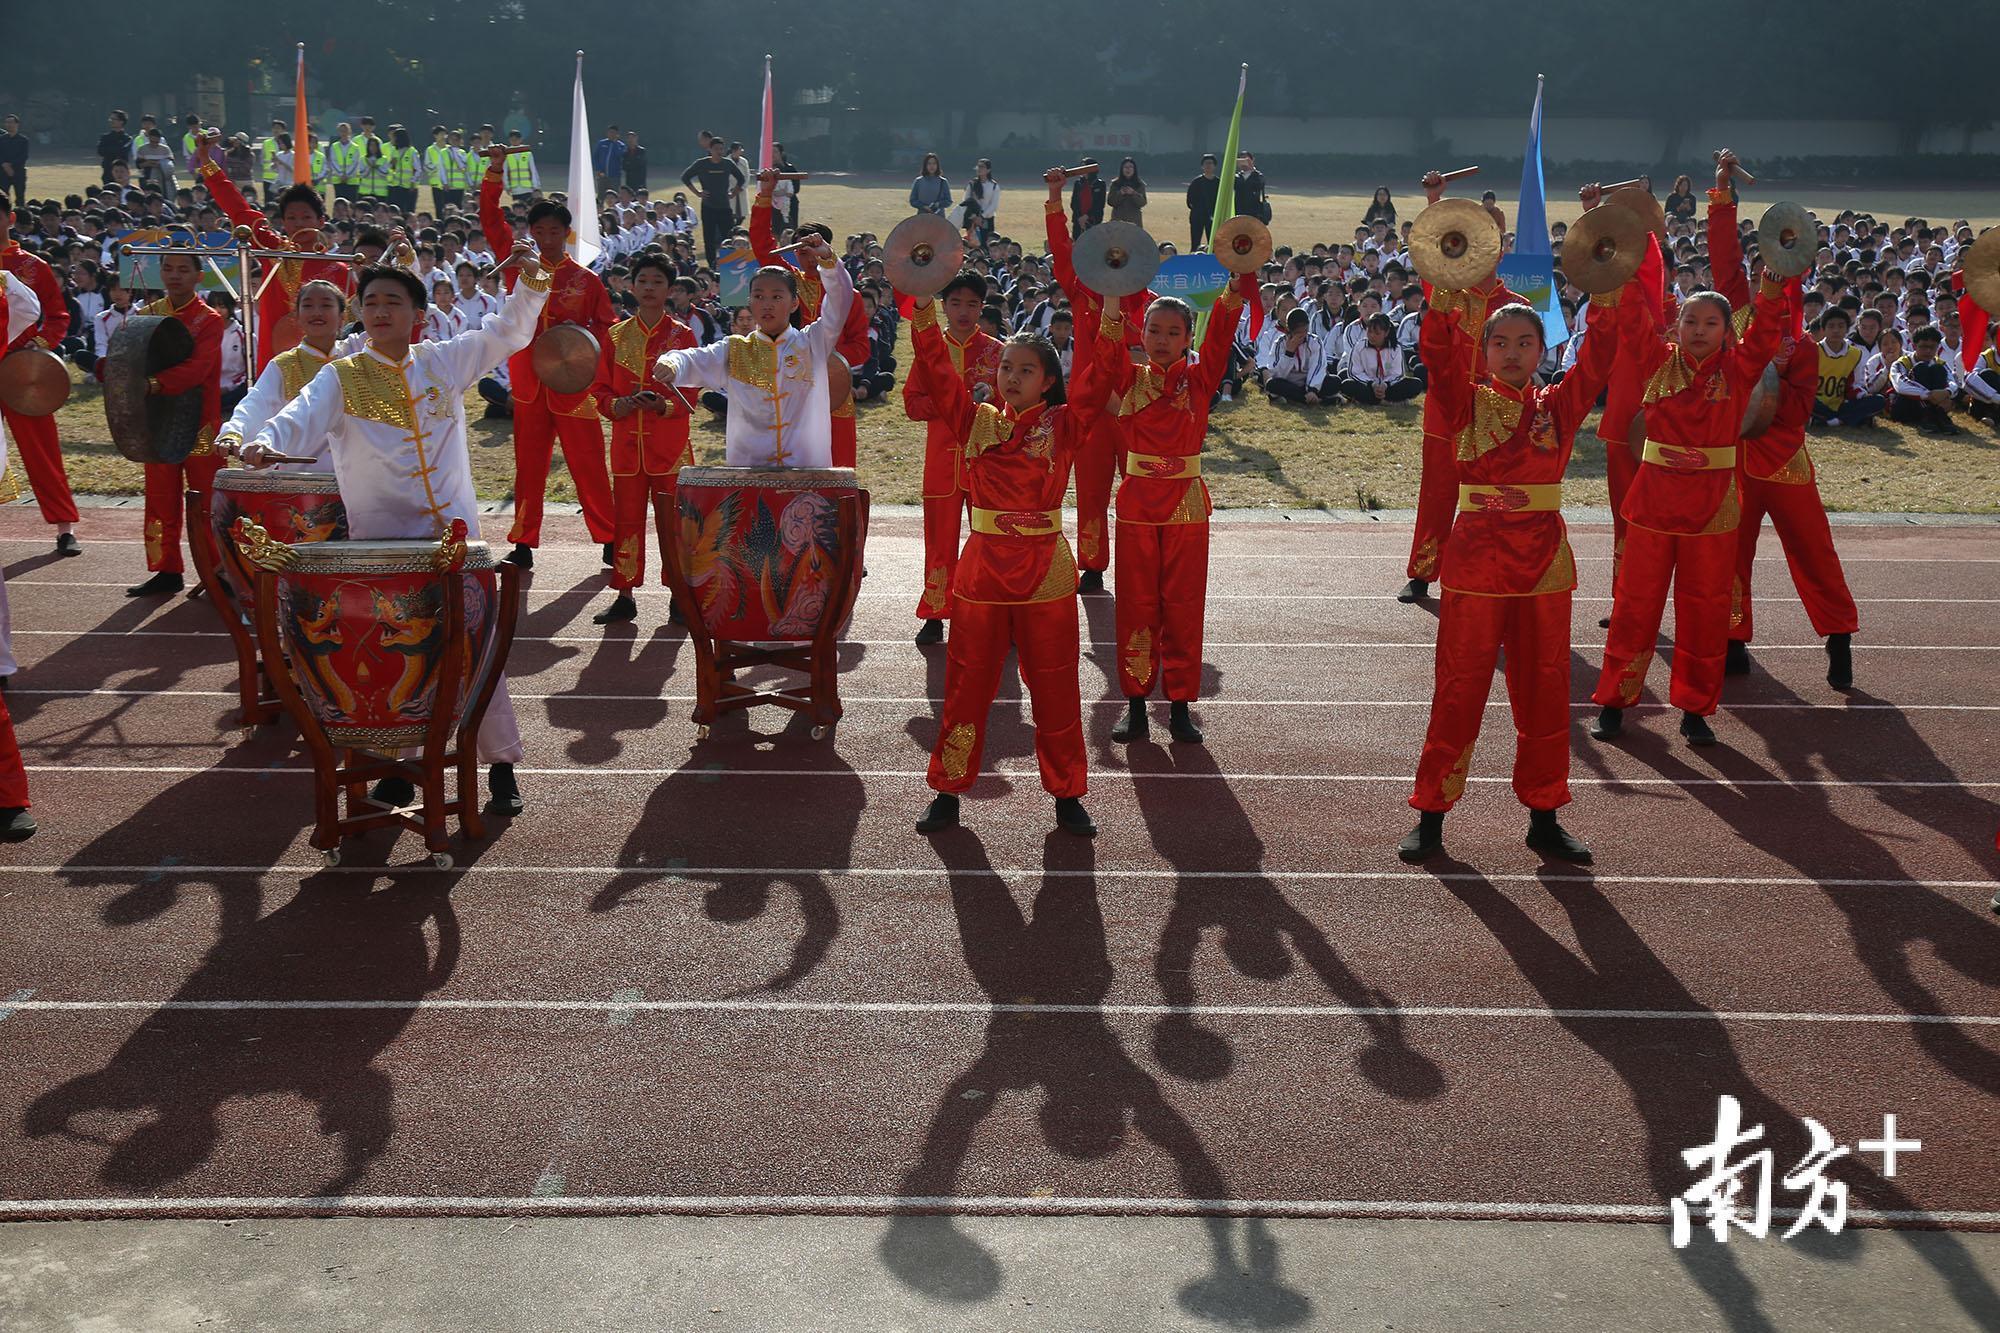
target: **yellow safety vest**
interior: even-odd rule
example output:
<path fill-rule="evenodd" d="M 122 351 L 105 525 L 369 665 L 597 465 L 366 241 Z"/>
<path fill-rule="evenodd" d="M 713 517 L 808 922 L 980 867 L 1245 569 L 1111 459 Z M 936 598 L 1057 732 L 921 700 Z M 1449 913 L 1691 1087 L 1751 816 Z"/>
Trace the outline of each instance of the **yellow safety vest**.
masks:
<path fill-rule="evenodd" d="M 503 177 L 506 188 L 511 194 L 529 193 L 534 189 L 532 152 L 512 155 L 504 159 Z"/>
<path fill-rule="evenodd" d="M 418 154 L 413 146 L 405 149 L 388 149 L 388 160 L 390 164 L 389 182 L 392 186 L 405 189 L 412 188 L 417 184 L 418 170 Z"/>
<path fill-rule="evenodd" d="M 278 169 L 275 156 L 276 151 L 273 144 L 273 140 L 267 137 L 259 142 L 258 151 L 262 165 L 261 178 L 264 182 L 274 184 L 278 181 Z"/>
<path fill-rule="evenodd" d="M 379 155 L 370 159 L 364 148 L 359 188 L 360 195 L 374 197 L 385 197 L 387 188 L 387 175 L 390 163 L 388 150 L 384 149 Z"/>
<path fill-rule="evenodd" d="M 329 149 L 335 181 L 342 183 L 354 183 L 359 181 L 363 169 L 364 147 L 360 140 L 353 140 L 346 143 L 335 141 Z"/>

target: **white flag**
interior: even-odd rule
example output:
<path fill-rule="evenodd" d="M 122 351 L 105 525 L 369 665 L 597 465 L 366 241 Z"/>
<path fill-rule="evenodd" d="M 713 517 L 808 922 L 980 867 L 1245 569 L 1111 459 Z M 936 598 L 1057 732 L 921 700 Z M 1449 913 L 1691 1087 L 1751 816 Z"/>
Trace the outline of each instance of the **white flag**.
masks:
<path fill-rule="evenodd" d="M 602 251 L 593 166 L 582 75 L 583 53 L 578 50 L 573 101 L 573 120 L 569 162 L 568 204 L 573 220 L 568 249 L 579 264 L 590 266 Z"/>

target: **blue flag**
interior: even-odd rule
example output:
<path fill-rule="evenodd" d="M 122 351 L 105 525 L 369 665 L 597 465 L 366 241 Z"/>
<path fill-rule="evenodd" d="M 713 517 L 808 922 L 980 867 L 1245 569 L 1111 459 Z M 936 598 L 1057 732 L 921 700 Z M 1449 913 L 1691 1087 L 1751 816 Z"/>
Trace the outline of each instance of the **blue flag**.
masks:
<path fill-rule="evenodd" d="M 1546 213 L 1541 143 L 1542 113 L 1542 78 L 1539 74 L 1524 160 L 1513 251 L 1501 260 L 1497 273 L 1510 289 L 1522 295 L 1543 317 L 1546 341 L 1551 348 L 1564 344 L 1570 336 L 1562 311 L 1554 276 L 1554 267 Z"/>

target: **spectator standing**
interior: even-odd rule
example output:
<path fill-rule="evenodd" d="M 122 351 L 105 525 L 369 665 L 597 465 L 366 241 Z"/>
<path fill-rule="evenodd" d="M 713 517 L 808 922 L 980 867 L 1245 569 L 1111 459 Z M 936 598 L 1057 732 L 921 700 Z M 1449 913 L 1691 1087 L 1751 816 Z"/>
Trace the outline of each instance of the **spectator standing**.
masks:
<path fill-rule="evenodd" d="M 416 211 L 419 180 L 423 174 L 418 151 L 407 128 L 401 125 L 391 126 L 392 148 L 389 153 L 389 202 L 408 216 Z M 282 135 L 276 135 L 282 142 L 289 163 L 290 140 Z"/>
<path fill-rule="evenodd" d="M 0 203 L 11 191 L 16 209 L 24 207 L 30 141 L 20 132 L 20 119 L 11 113 L 0 119 Z"/>
<path fill-rule="evenodd" d="M 1257 168 L 1253 152 L 1243 151 L 1238 154 L 1234 194 L 1236 215 L 1254 216 L 1268 225 L 1272 216 L 1266 193 L 1265 179 Z"/>
<path fill-rule="evenodd" d="M 622 183 L 629 190 L 647 190 L 648 165 L 647 151 L 640 142 L 636 131 L 626 130 L 624 137 L 624 152 L 622 162 Z"/>
<path fill-rule="evenodd" d="M 536 199 L 541 189 L 538 167 L 532 149 L 511 153 L 503 162 L 503 176 L 505 188 L 517 206 L 525 206 Z M 518 149 L 525 147 L 522 131 L 510 128 L 507 132 L 508 147 Z"/>
<path fill-rule="evenodd" d="M 337 138 L 329 147 L 329 169 L 335 198 L 352 203 L 357 197 L 365 163 L 364 146 L 355 139 L 352 124 L 342 121 L 337 126 Z M 225 153 L 225 166 L 230 170 L 232 179 L 237 178 L 228 163 L 235 151 L 233 147 Z"/>
<path fill-rule="evenodd" d="M 607 125 L 605 135 L 592 148 L 592 163 L 596 187 L 600 195 L 606 190 L 617 186 L 622 182 L 625 142 L 619 127 L 614 123 Z"/>
<path fill-rule="evenodd" d="M 782 196 L 774 189 L 774 198 L 785 217 L 786 230 L 796 232 L 799 218 L 799 181 L 780 181 L 777 185 L 783 189 Z M 797 173 L 799 169 L 789 156 L 783 144 L 774 142 L 773 146 L 776 169 L 782 173 Z"/>
<path fill-rule="evenodd" d="M 697 160 L 684 171 L 681 178 L 683 184 L 695 190 L 700 200 L 700 216 L 705 254 L 709 265 L 715 266 L 722 244 L 736 224 L 732 200 L 743 179 L 741 171 L 725 154 L 726 144 L 710 134 L 707 139 L 707 155 Z"/>
<path fill-rule="evenodd" d="M 1109 188 L 1106 196 L 1113 221 L 1124 222 L 1143 227 L 1143 211 L 1147 202 L 1147 192 L 1134 158 L 1128 156 L 1122 159 L 1116 178 Z"/>
<path fill-rule="evenodd" d="M 118 109 L 109 113 L 107 130 L 97 140 L 96 153 L 100 161 L 100 177 L 103 184 L 112 184 L 112 167 L 117 163 L 130 163 L 135 144 L 127 129 L 128 117 L 124 110 Z"/>
<path fill-rule="evenodd" d="M 1103 221 L 1107 194 L 1107 185 L 1099 172 L 1078 177 L 1071 190 L 1070 203 L 1072 237 L 1080 236 L 1081 232 Z M 1099 165 L 1094 157 L 1086 156 L 1080 164 L 1087 167 Z"/>
<path fill-rule="evenodd" d="M 144 129 L 144 141 L 135 149 L 134 158 L 138 168 L 141 188 L 154 188 L 170 197 L 176 190 L 174 174 L 175 159 L 172 149 L 164 140 L 156 125 Z"/>
<path fill-rule="evenodd" d="M 949 181 L 942 175 L 940 160 L 935 152 L 927 152 L 923 158 L 919 175 L 913 182 L 909 197 L 913 210 L 919 213 L 944 214 L 951 205 Z"/>
<path fill-rule="evenodd" d="M 1392 233 L 1397 228 L 1397 212 L 1392 200 L 1391 192 L 1387 186 L 1378 186 L 1362 220 L 1362 225 L 1371 228 L 1378 222 L 1384 223 Z"/>
<path fill-rule="evenodd" d="M 741 142 L 732 140 L 728 146 L 728 158 L 737 167 L 738 179 L 731 196 L 735 225 L 741 226 L 747 218 L 748 206 L 747 183 L 752 172 Z"/>
<path fill-rule="evenodd" d="M 1200 174 L 1191 180 L 1187 188 L 1186 201 L 1189 214 L 1190 236 L 1190 250 L 1198 250 L 1208 238 L 1219 190 L 1219 162 L 1215 154 L 1202 155 Z"/>
<path fill-rule="evenodd" d="M 1693 192 L 1691 177 L 1685 173 L 1676 177 L 1673 188 L 1663 206 L 1665 214 L 1669 219 L 1691 221 L 1697 214 L 1697 201 Z"/>
<path fill-rule="evenodd" d="M 1000 187 L 993 177 L 991 159 L 981 158 L 976 161 L 974 178 L 968 188 L 966 225 L 974 244 L 984 245 L 990 242 L 996 233 L 996 223 L 1000 197 Z"/>

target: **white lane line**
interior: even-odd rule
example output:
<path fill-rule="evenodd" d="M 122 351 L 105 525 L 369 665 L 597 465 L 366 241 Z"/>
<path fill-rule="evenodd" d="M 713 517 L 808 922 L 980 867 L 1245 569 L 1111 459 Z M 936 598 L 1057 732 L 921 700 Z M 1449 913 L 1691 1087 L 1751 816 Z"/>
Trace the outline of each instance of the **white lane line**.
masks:
<path fill-rule="evenodd" d="M 419 999 L 23 1000 L 12 1006 L 21 1013 L 172 1012 L 255 1012 L 436 1011 L 516 1013 L 569 1012 L 631 1016 L 641 1013 L 678 1014 L 738 1013 L 884 1016 L 888 1015 L 989 1016 L 996 1014 L 1121 1017 L 1276 1018 L 1518 1019 L 1536 1021 L 1607 1021 L 2000 1026 L 2000 1015 L 1624 1009 L 1428 1005 L 1394 1006 L 1106 1003 L 1093 1005 L 932 1001 L 841 1001 L 722 999 L 654 1000 L 636 999 Z"/>
<path fill-rule="evenodd" d="M 1436 641 L 1211 641 L 1204 641 L 1203 649 L 1314 650 L 1434 650 Z M 15 629 L 13 635 L 72 639 L 86 637 L 228 639 L 223 630 L 195 631 L 138 629 L 117 631 L 93 630 Z M 2000 652 L 2000 644 L 1974 645 L 1933 645 L 1868 643 L 1855 645 L 1855 653 L 1862 656 L 1879 652 Z M 607 643 L 603 634 L 551 635 L 541 636 L 516 634 L 515 643 Z M 1752 644 L 1753 652 L 1826 650 L 1823 641 L 1803 644 Z M 841 640 L 841 646 L 882 647 L 912 647 L 910 638 L 884 640 Z M 1085 640 L 1084 647 L 1099 649 L 1116 648 L 1116 640 Z M 1603 643 L 1572 643 L 1573 650 L 1594 653 L 1603 650 Z M 685 635 L 658 636 L 666 642 L 687 642 Z"/>
<path fill-rule="evenodd" d="M 16 1011 L 21 1003 L 30 999 L 36 992 L 34 988 L 17 989 L 6 1001 L 0 1001 L 0 1021 L 4 1021 Z"/>
<path fill-rule="evenodd" d="M 1723 713 L 1748 711 L 1895 712 L 1919 711 L 2000 712 L 2000 704 L 1903 704 L 1800 701 L 1720 704 Z M 1214 698 L 1200 700 L 1197 707 L 1314 708 L 1431 708 L 1431 700 L 1302 700 Z M 239 698 L 237 690 L 150 690 L 97 688 L 89 689 L 12 689 L 10 695 L 66 698 L 105 697 Z M 510 679 L 510 696 L 515 701 L 694 703 L 696 696 L 679 694 L 525 693 L 511 688 L 522 677 Z M 842 693 L 842 704 L 871 705 L 943 706 L 944 699 L 918 696 L 857 696 Z M 1124 709 L 1128 702 L 1122 697 L 1085 700 L 1089 706 Z M 1628 712 L 1671 709 L 1668 703 L 1644 702 L 1626 707 Z M 1600 706 L 1589 700 L 1571 702 L 1572 711 L 1596 711 Z M 995 702 L 1025 708 L 1028 700 L 1004 695 Z M 1486 709 L 1509 709 L 1510 703 L 1503 698 L 1487 701 Z"/>
<path fill-rule="evenodd" d="M 0 1216 L 87 1216 L 174 1217 L 197 1213 L 260 1218 L 293 1214 L 466 1216 L 767 1213 L 804 1214 L 1112 1215 L 1168 1217 L 1415 1217 L 1645 1221 L 1666 1219 L 1669 1209 L 1659 1204 L 1400 1200 L 1210 1199 L 1096 1196 L 890 1196 L 828 1195 L 610 1196 L 341 1196 L 113 1197 L 57 1199 L 0 1199 Z M 2000 1212 L 1965 1210 L 1888 1210 L 1853 1208 L 1846 1214 L 1852 1223 L 1982 1227 L 2000 1223 Z M 1798 1218 L 1799 1207 L 1773 1207 L 1773 1217 Z"/>
<path fill-rule="evenodd" d="M 1225 593 L 1208 591 L 1206 602 L 1332 602 L 1383 603 L 1394 599 L 1393 590 L 1373 593 Z M 1854 597 L 1857 605 L 2000 605 L 2000 598 Z M 6 580 L 9 590 L 27 587 L 93 588 L 126 588 L 127 582 L 94 582 L 27 578 Z M 579 590 L 551 588 L 545 591 L 531 592 L 531 604 L 553 604 L 573 595 Z M 908 603 L 912 595 L 904 591 L 863 591 L 857 595 L 860 599 Z M 650 587 L 630 590 L 641 599 L 670 597 L 670 589 Z M 1573 603 L 1611 604 L 1610 596 L 1572 595 Z M 1766 615 L 1789 608 L 1804 613 L 1795 601 L 1782 601 Z"/>
<path fill-rule="evenodd" d="M 691 762 L 677 767 L 631 767 L 585 766 L 546 768 L 521 766 L 515 771 L 524 775 L 560 777 L 663 777 L 685 775 L 710 779 L 729 777 L 925 779 L 928 770 L 784 769 L 740 769 Z M 1958 790 L 2000 788 L 2000 781 L 1681 778 L 1571 777 L 1571 785 L 1615 788 L 1656 787 L 1927 789 Z M 1410 774 L 1316 774 L 1193 772 L 1138 772 L 1120 769 L 1093 769 L 1094 779 L 1295 783 L 1410 784 Z M 310 766 L 242 766 L 29 764 L 25 769 L 32 773 L 83 773 L 189 775 L 202 774 L 246 775 L 309 774 Z M 1038 770 L 1004 769 L 982 773 L 981 777 L 1040 782 Z M 1511 783 L 1509 775 L 1470 776 L 1472 783 Z"/>
<path fill-rule="evenodd" d="M 156 875 L 167 878 L 237 875 L 313 874 L 371 876 L 415 870 L 460 876 L 609 877 L 640 876 L 667 882 L 737 877 L 914 880 L 945 879 L 1088 879 L 1320 882 L 1439 881 L 1443 882 L 1662 886 L 1667 887 L 1905 888 L 1988 891 L 2000 888 L 2000 880 L 1954 880 L 1883 878 L 1816 878 L 1808 876 L 1709 876 L 1603 873 L 1495 873 L 1406 870 L 1337 871 L 1266 868 L 1186 871 L 1169 867 L 1110 869 L 899 867 L 782 867 L 658 865 L 536 866 L 477 863 L 434 872 L 428 864 L 368 866 L 347 864 L 331 869 L 316 862 L 267 865 L 176 865 L 165 871 L 158 865 L 0 865 L 0 875 Z"/>

